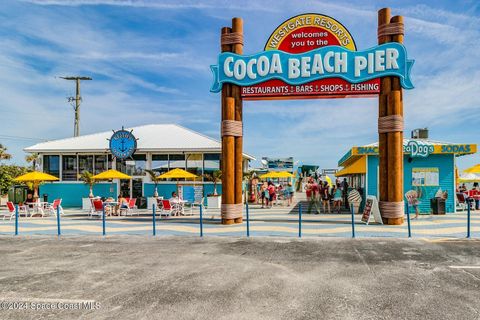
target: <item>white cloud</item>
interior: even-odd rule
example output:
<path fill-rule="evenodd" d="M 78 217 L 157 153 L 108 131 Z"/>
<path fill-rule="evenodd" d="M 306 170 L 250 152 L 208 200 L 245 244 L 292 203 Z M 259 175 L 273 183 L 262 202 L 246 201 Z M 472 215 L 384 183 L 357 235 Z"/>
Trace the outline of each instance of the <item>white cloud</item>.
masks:
<path fill-rule="evenodd" d="M 360 48 L 376 44 L 377 7 L 375 2 L 350 3 L 307 1 L 244 1 L 240 2 L 214 1 L 159 1 L 29 0 L 20 4 L 18 8 L 0 7 L 5 18 L 1 20 L 0 57 L 0 116 L 10 121 L 0 129 L 0 134 L 53 138 L 71 136 L 74 116 L 64 97 L 73 94 L 73 84 L 54 77 L 62 75 L 95 74 L 94 81 L 83 83 L 82 132 L 92 132 L 119 127 L 161 122 L 178 122 L 218 138 L 220 109 L 218 95 L 209 94 L 210 76 L 209 65 L 214 62 L 218 52 L 220 27 L 228 24 L 231 17 L 238 15 L 245 17 L 246 52 L 259 51 L 271 31 L 285 19 L 299 13 L 317 11 L 334 17 L 350 28 Z M 410 57 L 416 59 L 412 77 L 417 89 L 404 92 L 406 124 L 408 128 L 429 125 L 439 141 L 444 136 L 459 143 L 465 136 L 455 137 L 451 129 L 464 124 L 464 118 L 479 111 L 477 86 L 480 81 L 479 62 L 474 55 L 480 48 L 474 40 L 479 38 L 478 15 L 468 10 L 456 13 L 423 4 L 393 8 L 392 13 L 405 15 L 406 33 L 405 39 Z M 246 130 L 244 150 L 256 156 L 294 156 L 298 159 L 331 167 L 351 146 L 369 143 L 377 139 L 377 103 L 375 99 L 343 99 L 282 102 L 245 102 L 244 113 Z M 19 160 L 24 158 L 19 146 L 26 146 L 24 141 L 9 144 Z M 477 137 L 476 128 L 465 126 L 466 136 Z M 132 25 L 127 27 L 121 23 L 123 19 Z M 458 161 L 468 163 L 468 156 Z"/>

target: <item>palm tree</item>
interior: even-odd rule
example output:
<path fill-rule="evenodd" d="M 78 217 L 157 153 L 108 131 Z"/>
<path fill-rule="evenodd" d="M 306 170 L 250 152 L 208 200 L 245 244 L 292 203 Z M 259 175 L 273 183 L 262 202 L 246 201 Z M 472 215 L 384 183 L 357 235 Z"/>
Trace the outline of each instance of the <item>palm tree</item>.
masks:
<path fill-rule="evenodd" d="M 30 154 L 25 156 L 25 159 L 27 163 L 32 163 L 32 167 L 34 171 L 36 169 L 36 165 L 40 157 L 41 156 L 37 153 L 32 153 Z"/>
<path fill-rule="evenodd" d="M 206 178 L 214 183 L 214 191 L 213 195 L 216 196 L 218 195 L 217 190 L 217 183 L 221 181 L 222 173 L 222 171 L 220 170 L 215 170 L 210 174 L 206 174 L 204 175 Z"/>
<path fill-rule="evenodd" d="M 156 198 L 158 197 L 158 191 L 157 189 L 159 180 L 158 177 L 160 174 L 153 170 L 146 169 L 145 172 L 147 172 L 151 180 L 154 184 L 154 192 L 153 197 Z"/>
<path fill-rule="evenodd" d="M 0 145 L 0 161 L 3 160 L 8 160 L 12 158 L 11 154 L 7 153 L 7 148 L 1 144 Z"/>
<path fill-rule="evenodd" d="M 95 178 L 94 180 L 93 177 L 94 175 L 88 171 L 86 170 L 82 172 L 80 177 L 83 182 L 88 185 L 89 185 L 89 198 L 93 198 L 94 197 L 93 192 L 93 186 L 96 182 Z"/>

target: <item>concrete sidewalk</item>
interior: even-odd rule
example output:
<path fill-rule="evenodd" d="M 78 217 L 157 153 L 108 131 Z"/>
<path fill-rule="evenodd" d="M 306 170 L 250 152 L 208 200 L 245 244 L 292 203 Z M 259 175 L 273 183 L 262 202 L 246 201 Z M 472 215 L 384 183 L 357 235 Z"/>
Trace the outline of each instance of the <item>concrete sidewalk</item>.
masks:
<path fill-rule="evenodd" d="M 38 311 L 28 310 L 0 311 L 1 319 L 221 319 L 479 319 L 480 283 L 480 240 L 454 240 L 355 239 L 326 238 L 302 240 L 290 238 L 266 238 L 242 239 L 227 237 L 167 237 L 113 236 L 105 238 L 82 236 L 57 239 L 50 237 L 0 237 L 2 265 L 0 269 L 0 301 L 19 302 L 37 306 L 43 303 L 75 303 L 87 301 L 98 304 L 97 310 L 73 310 L 69 311 L 49 310 Z"/>
<path fill-rule="evenodd" d="M 298 237 L 298 208 L 277 206 L 272 209 L 262 209 L 254 205 L 250 210 L 250 233 L 251 237 L 266 236 L 279 236 Z M 443 215 L 421 215 L 418 220 L 412 220 L 412 236 L 416 238 L 442 238 L 446 237 L 465 238 L 467 230 L 467 216 L 465 212 Z M 305 209 L 302 218 L 302 233 L 304 237 L 351 237 L 351 214 L 306 214 Z M 141 235 L 148 236 L 152 234 L 152 212 L 147 210 L 139 210 L 139 216 L 106 217 L 106 235 L 123 234 Z M 102 235 L 102 221 L 98 216 L 91 220 L 83 210 L 66 210 L 61 219 L 61 229 L 63 235 Z M 200 231 L 199 218 L 199 211 L 198 207 L 193 210 L 193 215 L 179 217 L 161 218 L 157 216 L 156 227 L 158 236 L 176 235 L 198 236 Z M 238 225 L 220 225 L 220 211 L 210 209 L 203 212 L 203 229 L 205 236 L 246 236 L 246 223 Z M 391 237 L 404 238 L 408 236 L 407 223 L 397 226 L 390 226 L 374 224 L 366 225 L 361 222 L 361 215 L 357 214 L 355 218 L 356 237 Z M 57 235 L 57 222 L 54 216 L 30 218 L 19 217 L 19 235 Z M 471 237 L 480 239 L 480 214 L 472 211 L 471 220 Z M 15 230 L 14 220 L 0 221 L 0 235 L 13 235 Z"/>

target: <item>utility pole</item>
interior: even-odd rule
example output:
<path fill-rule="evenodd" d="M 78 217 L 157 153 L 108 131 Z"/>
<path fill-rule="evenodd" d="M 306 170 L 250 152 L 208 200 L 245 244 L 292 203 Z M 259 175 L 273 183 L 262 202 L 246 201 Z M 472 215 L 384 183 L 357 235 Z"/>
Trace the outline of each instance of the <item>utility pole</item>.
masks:
<path fill-rule="evenodd" d="M 76 137 L 80 135 L 80 103 L 82 99 L 80 95 L 80 81 L 83 80 L 92 80 L 92 78 L 90 77 L 72 76 L 68 76 L 70 77 L 61 77 L 62 79 L 69 80 L 75 80 L 76 82 L 76 96 L 74 97 L 70 97 L 68 98 L 68 102 L 75 102 L 74 109 L 75 113 L 74 128 L 74 137 Z"/>

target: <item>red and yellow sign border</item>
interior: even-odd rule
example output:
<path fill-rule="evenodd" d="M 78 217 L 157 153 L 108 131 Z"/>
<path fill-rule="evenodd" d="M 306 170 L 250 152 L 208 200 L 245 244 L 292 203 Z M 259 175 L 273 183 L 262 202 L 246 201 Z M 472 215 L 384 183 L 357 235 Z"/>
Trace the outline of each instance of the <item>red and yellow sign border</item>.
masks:
<path fill-rule="evenodd" d="M 341 46 L 353 51 L 357 50 L 355 42 L 352 36 L 345 26 L 335 19 L 326 15 L 315 13 L 307 13 L 305 14 L 301 14 L 288 19 L 278 26 L 269 37 L 264 49 L 265 51 L 270 50 L 278 50 L 281 44 L 290 33 L 295 31 L 300 27 L 320 27 L 325 29 L 333 34 L 339 42 Z M 275 40 L 275 36 L 281 38 L 276 46 L 269 46 L 270 43 Z M 342 39 L 347 39 L 349 43 L 345 45 L 341 43 L 345 41 Z M 339 32 L 346 37 L 344 38 L 340 38 Z M 283 35 L 285 28 L 290 30 Z M 290 27 L 292 24 L 296 27 L 290 29 Z M 333 26 L 336 26 L 336 30 L 332 30 Z M 329 29 L 326 25 L 332 26 Z M 305 23 L 302 22 L 302 18 L 303 20 Z"/>

